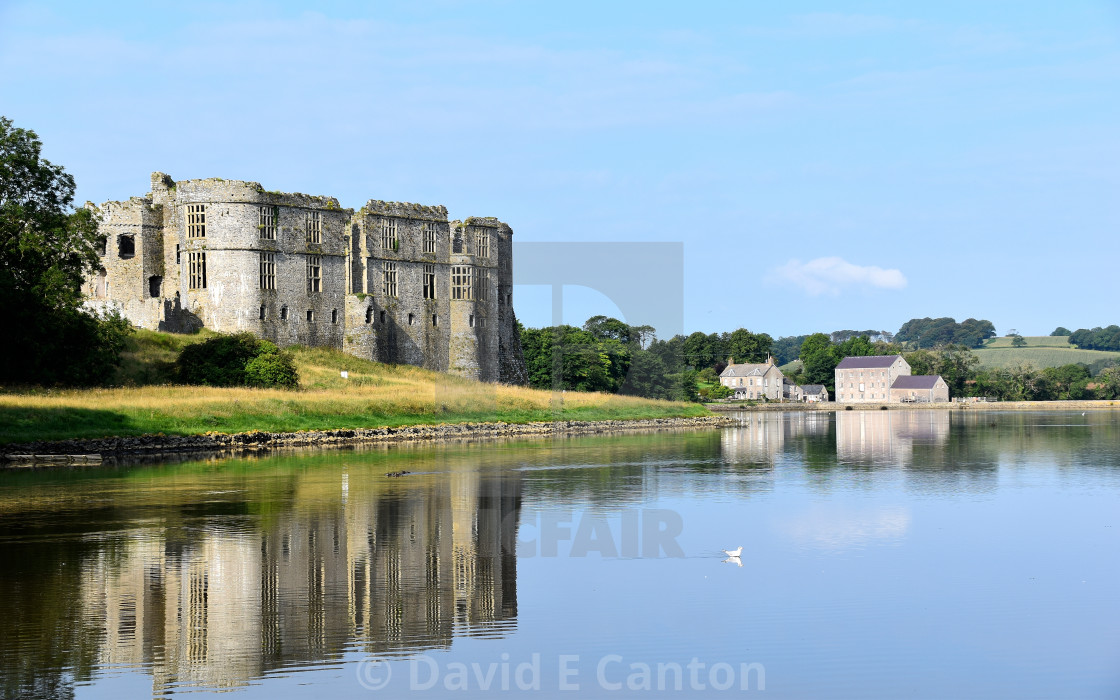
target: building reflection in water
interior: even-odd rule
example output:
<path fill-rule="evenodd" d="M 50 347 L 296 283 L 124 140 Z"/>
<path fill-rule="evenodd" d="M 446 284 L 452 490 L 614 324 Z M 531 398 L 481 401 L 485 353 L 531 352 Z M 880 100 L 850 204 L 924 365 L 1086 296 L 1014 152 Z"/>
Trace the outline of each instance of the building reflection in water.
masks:
<path fill-rule="evenodd" d="M 943 446 L 949 438 L 950 428 L 950 412 L 939 410 L 911 410 L 907 411 L 836 411 L 836 448 L 838 460 L 842 463 L 857 464 L 871 466 L 909 466 L 914 463 L 914 446 Z"/>
<path fill-rule="evenodd" d="M 761 464 L 772 465 L 780 454 L 788 449 L 800 450 L 803 441 L 818 442 L 829 439 L 831 413 L 820 411 L 800 411 L 785 413 L 757 413 L 743 414 L 741 426 L 723 430 L 721 445 L 721 455 L 729 463 Z M 791 447 L 795 441 L 798 448 Z"/>
<path fill-rule="evenodd" d="M 520 473 L 483 474 L 468 472 L 398 481 L 388 491 L 363 493 L 358 480 L 343 475 L 334 495 L 318 492 L 297 495 L 294 505 L 275 516 L 222 518 L 203 525 L 203 532 L 182 542 L 167 534 L 154 538 L 148 530 L 103 549 L 83 564 L 82 610 L 90 626 L 105 629 L 98 663 L 149 666 L 155 691 L 180 683 L 234 688 L 262 675 L 270 669 L 336 658 L 348 649 L 380 654 L 449 647 L 455 635 L 504 636 L 516 623 L 516 539 L 521 496 Z"/>

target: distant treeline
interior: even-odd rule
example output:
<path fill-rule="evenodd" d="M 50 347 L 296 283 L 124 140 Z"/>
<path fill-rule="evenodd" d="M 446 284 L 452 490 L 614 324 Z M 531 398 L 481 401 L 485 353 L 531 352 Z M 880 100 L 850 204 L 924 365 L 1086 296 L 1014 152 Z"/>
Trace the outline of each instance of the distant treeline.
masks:
<path fill-rule="evenodd" d="M 1111 351 L 1120 351 L 1120 326 L 1112 325 L 1104 328 L 1098 327 L 1091 329 L 1080 329 L 1069 334 L 1069 342 L 1081 349 Z"/>
<path fill-rule="evenodd" d="M 931 348 L 951 344 L 963 345 L 970 348 L 980 347 L 987 339 L 996 336 L 995 326 L 990 321 L 970 318 L 958 324 L 953 318 L 946 317 L 934 319 L 933 318 L 912 319 L 906 322 L 894 336 L 894 340 L 912 345 L 917 348 Z"/>
<path fill-rule="evenodd" d="M 1012 369 L 979 370 L 973 347 L 996 332 L 990 322 L 970 319 L 958 324 L 952 319 L 912 319 L 895 335 L 882 331 L 844 331 L 778 338 L 741 328 L 731 332 L 706 334 L 700 332 L 659 340 L 651 326 L 632 326 L 613 318 L 596 315 L 579 328 L 565 325 L 538 329 L 522 328 L 521 339 L 531 385 L 538 388 L 619 393 L 656 398 L 694 401 L 725 396 L 728 392 L 718 384 L 718 375 L 732 359 L 736 363 L 760 363 L 770 355 L 779 366 L 800 358 L 801 367 L 785 374 L 797 384 L 824 384 L 834 396 L 834 369 L 843 357 L 902 354 L 911 366 L 913 374 L 935 374 L 944 377 L 953 396 L 985 396 L 1003 400 L 1120 399 L 1120 368 L 1107 363 L 1079 364 L 1039 370 L 1027 365 Z M 932 346 L 925 345 L 940 337 L 962 338 L 972 344 L 948 341 Z"/>

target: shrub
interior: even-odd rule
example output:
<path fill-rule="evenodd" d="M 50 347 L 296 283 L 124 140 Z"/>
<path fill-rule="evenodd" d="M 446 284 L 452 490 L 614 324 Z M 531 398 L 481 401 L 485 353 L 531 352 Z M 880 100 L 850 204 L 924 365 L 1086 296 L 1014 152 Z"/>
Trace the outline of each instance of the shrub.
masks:
<path fill-rule="evenodd" d="M 294 387 L 298 385 L 298 374 L 290 356 L 282 352 L 272 343 L 260 340 L 247 332 L 231 335 L 220 335 L 199 343 L 184 347 L 175 363 L 177 377 L 182 383 L 218 386 L 238 386 L 242 385 Z"/>
<path fill-rule="evenodd" d="M 276 353 L 263 353 L 246 362 L 245 371 L 246 384 L 251 386 L 270 387 L 297 388 L 299 381 L 298 373 L 292 358 L 288 353 L 274 352 Z"/>

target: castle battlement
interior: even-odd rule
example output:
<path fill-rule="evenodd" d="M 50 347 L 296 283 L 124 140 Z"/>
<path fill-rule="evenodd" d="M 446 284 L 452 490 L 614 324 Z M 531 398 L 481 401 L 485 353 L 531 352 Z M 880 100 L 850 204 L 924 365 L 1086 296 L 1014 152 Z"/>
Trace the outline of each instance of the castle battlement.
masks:
<path fill-rule="evenodd" d="M 371 216 L 387 216 L 408 219 L 413 219 L 440 222 L 446 222 L 448 214 L 446 207 L 439 205 L 434 206 L 405 202 L 390 202 L 370 199 L 362 208 L 359 213 Z"/>
<path fill-rule="evenodd" d="M 257 182 L 212 178 L 176 181 L 165 173 L 154 172 L 149 195 L 95 206 L 105 240 L 101 268 L 84 285 L 88 306 L 103 310 L 116 309 L 137 326 L 172 332 L 191 332 L 203 327 L 222 332 L 250 331 L 281 346 L 295 344 L 332 346 L 375 361 L 412 364 L 485 381 L 524 382 L 525 370 L 512 306 L 511 228 L 494 217 L 473 217 L 449 223 L 446 207 L 371 199 L 359 210 L 341 207 L 336 197 L 267 191 Z"/>

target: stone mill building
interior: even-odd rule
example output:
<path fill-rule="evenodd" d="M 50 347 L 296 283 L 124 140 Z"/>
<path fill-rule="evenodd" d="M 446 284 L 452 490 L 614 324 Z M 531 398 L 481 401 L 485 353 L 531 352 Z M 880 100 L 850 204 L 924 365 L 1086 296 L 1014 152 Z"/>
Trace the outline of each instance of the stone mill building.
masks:
<path fill-rule="evenodd" d="M 221 332 L 248 331 L 281 345 L 329 346 L 378 362 L 410 364 L 483 381 L 525 382 L 526 376 L 512 304 L 512 232 L 509 226 L 491 217 L 449 221 L 446 207 L 370 200 L 358 211 L 341 207 L 336 198 L 266 191 L 257 183 L 212 178 L 177 182 L 157 171 L 147 195 L 101 205 L 102 267 L 84 287 L 91 308 L 118 311 L 138 327 L 171 332 L 191 332 L 204 327 Z"/>

